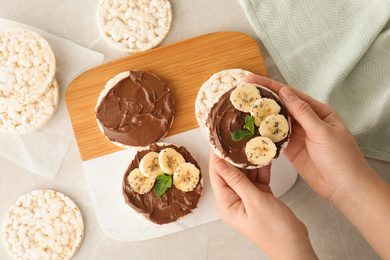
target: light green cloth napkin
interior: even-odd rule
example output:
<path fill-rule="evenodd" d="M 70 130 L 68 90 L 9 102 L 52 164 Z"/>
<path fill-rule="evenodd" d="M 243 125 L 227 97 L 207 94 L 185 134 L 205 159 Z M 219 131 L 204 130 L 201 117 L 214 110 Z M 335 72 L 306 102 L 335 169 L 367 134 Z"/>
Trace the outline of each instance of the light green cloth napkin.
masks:
<path fill-rule="evenodd" d="M 383 160 L 390 162 L 390 0 L 285 0 L 281 1 L 269 0 L 239 0 L 243 7 L 252 25 L 289 85 L 298 89 L 321 101 L 329 104 L 337 110 L 353 134 L 365 156 Z"/>

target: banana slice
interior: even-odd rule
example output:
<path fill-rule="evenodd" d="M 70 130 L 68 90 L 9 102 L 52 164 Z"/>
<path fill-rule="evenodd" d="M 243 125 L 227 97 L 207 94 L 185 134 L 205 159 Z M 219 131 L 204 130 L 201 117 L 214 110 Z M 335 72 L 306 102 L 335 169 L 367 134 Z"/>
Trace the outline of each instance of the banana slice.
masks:
<path fill-rule="evenodd" d="M 277 151 L 277 147 L 276 146 L 272 141 L 272 140 L 266 137 L 256 137 L 248 141 L 246 145 L 246 149 L 245 151 L 248 159 L 251 163 L 259 165 L 264 165 L 269 163 L 275 156 Z"/>
<path fill-rule="evenodd" d="M 270 138 L 275 143 L 280 141 L 287 137 L 289 130 L 289 126 L 288 122 L 284 116 L 282 115 L 271 115 L 266 117 L 262 123 L 260 124 L 259 131 L 261 135 L 261 136 Z"/>
<path fill-rule="evenodd" d="M 277 103 L 275 100 L 267 98 L 261 98 L 252 104 L 250 112 L 251 115 L 255 117 L 255 124 L 256 126 L 260 126 L 261 122 L 268 116 L 273 114 L 277 114 L 280 112 L 281 108 Z"/>
<path fill-rule="evenodd" d="M 182 163 L 176 170 L 173 176 L 173 183 L 178 190 L 185 191 L 185 192 L 194 190 L 197 185 L 199 181 L 200 170 L 193 164 L 191 163 Z"/>
<path fill-rule="evenodd" d="M 155 178 L 150 178 L 145 176 L 140 170 L 140 169 L 137 168 L 132 171 L 129 174 L 127 179 L 129 183 L 132 190 L 139 194 L 144 194 L 150 191 L 152 188 L 155 182 Z"/>
<path fill-rule="evenodd" d="M 159 164 L 164 173 L 165 173 L 169 175 L 173 175 L 175 171 L 181 164 L 185 163 L 185 160 L 183 156 L 173 148 L 167 148 L 162 150 L 161 150 L 158 157 L 159 161 Z"/>
<path fill-rule="evenodd" d="M 139 166 L 140 171 L 147 177 L 155 178 L 159 175 L 164 173 L 159 164 L 159 160 L 158 158 L 159 154 L 156 152 L 150 152 L 144 156 L 141 160 Z"/>
<path fill-rule="evenodd" d="M 250 112 L 251 108 L 251 105 L 257 100 L 261 98 L 260 92 L 257 88 L 257 87 L 251 84 L 245 84 L 238 87 L 232 91 L 230 98 L 231 102 L 235 108 L 241 111 L 246 112 Z"/>

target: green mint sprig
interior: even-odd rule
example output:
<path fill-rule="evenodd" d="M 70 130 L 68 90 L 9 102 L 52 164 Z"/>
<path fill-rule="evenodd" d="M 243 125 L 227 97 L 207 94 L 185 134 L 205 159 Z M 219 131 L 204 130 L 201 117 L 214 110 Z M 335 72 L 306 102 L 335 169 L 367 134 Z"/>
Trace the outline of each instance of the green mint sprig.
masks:
<path fill-rule="evenodd" d="M 170 175 L 161 174 L 156 177 L 156 183 L 154 189 L 156 196 L 160 196 L 164 194 L 168 188 L 170 188 L 172 185 L 173 180 L 171 175 Z"/>
<path fill-rule="evenodd" d="M 244 129 L 248 129 L 246 130 L 238 130 L 233 132 L 232 135 L 232 140 L 235 141 L 239 141 L 243 139 L 248 138 L 254 135 L 255 134 L 254 125 L 255 118 L 252 116 L 247 115 L 245 119 L 245 124 L 243 127 Z"/>

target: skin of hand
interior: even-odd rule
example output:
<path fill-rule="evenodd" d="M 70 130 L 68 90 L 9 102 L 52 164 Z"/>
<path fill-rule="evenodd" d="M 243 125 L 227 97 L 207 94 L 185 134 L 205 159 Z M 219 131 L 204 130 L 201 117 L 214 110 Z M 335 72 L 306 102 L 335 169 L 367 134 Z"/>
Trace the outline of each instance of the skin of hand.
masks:
<path fill-rule="evenodd" d="M 266 87 L 278 94 L 285 104 L 293 120 L 292 127 L 292 132 L 288 146 L 283 153 L 303 178 L 319 195 L 328 200 L 334 201 L 345 187 L 353 181 L 365 181 L 367 173 L 370 168 L 360 151 L 357 144 L 349 130 L 340 117 L 336 110 L 330 106 L 320 102 L 303 93 L 268 78 L 250 74 L 247 78 L 248 83 L 255 83 Z"/>
<path fill-rule="evenodd" d="M 264 167 L 259 169 L 249 170 L 240 170 L 221 159 L 211 149 L 209 167 L 210 179 L 215 196 L 218 215 L 227 223 L 233 227 L 259 247 L 272 259 L 317 259 L 309 239 L 307 230 L 305 226 L 283 202 L 273 196 L 269 186 L 270 178 L 270 165 Z"/>
<path fill-rule="evenodd" d="M 366 239 L 376 252 L 384 259 L 390 259 L 390 248 L 387 243 L 390 239 L 390 185 L 378 176 L 370 167 L 361 153 L 351 133 L 338 114 L 333 108 L 316 100 L 301 92 L 265 77 L 251 74 L 247 78 L 248 83 L 255 83 L 266 87 L 278 94 L 284 102 L 293 120 L 292 133 L 288 146 L 285 150 L 284 154 L 307 183 L 320 195 L 334 204 L 352 223 Z"/>

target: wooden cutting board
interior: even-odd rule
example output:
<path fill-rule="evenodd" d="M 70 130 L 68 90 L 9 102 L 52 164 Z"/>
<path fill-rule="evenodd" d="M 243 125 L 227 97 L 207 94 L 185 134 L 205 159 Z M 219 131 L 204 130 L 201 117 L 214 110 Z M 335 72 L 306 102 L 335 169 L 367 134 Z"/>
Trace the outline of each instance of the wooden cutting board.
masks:
<path fill-rule="evenodd" d="M 152 72 L 165 82 L 173 93 L 176 110 L 174 122 L 167 136 L 194 129 L 199 127 L 195 116 L 195 101 L 198 91 L 204 82 L 213 74 L 221 70 L 239 68 L 264 76 L 268 76 L 261 53 L 256 42 L 249 36 L 240 32 L 224 31 L 204 35 L 167 45 L 107 63 L 87 71 L 76 78 L 68 87 L 65 98 L 73 128 L 83 162 L 92 159 L 118 151 L 123 149 L 109 142 L 99 129 L 95 117 L 95 106 L 100 93 L 104 88 L 107 81 L 119 73 L 129 70 L 146 70 Z"/>

